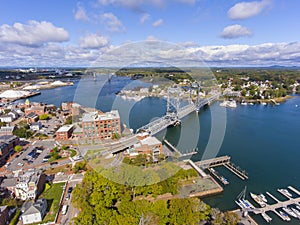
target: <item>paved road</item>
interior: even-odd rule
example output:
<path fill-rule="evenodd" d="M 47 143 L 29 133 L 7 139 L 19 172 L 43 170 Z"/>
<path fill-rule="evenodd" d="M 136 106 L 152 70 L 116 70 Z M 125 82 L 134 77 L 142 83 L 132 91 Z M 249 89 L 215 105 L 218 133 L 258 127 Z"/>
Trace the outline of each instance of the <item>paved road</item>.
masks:
<path fill-rule="evenodd" d="M 69 187 L 75 188 L 76 184 L 81 183 L 83 178 L 83 174 L 74 174 L 76 175 L 71 175 L 71 177 L 69 177 L 68 183 L 65 190 L 63 199 L 62 203 L 62 207 L 64 205 L 68 205 L 68 209 L 66 214 L 64 215 L 61 214 L 61 210 L 59 213 L 58 220 L 59 224 L 65 225 L 74 224 L 72 221 L 73 218 L 77 217 L 78 213 L 79 215 L 79 210 L 73 207 L 71 203 L 72 193 L 71 193 L 69 198 L 66 197 L 69 195 L 68 191 Z"/>

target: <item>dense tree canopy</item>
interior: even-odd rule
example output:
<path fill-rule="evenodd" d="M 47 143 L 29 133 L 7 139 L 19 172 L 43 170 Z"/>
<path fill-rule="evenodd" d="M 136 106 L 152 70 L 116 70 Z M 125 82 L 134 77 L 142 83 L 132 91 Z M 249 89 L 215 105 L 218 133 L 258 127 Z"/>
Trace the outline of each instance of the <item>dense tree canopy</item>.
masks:
<path fill-rule="evenodd" d="M 84 178 L 82 185 L 75 187 L 73 194 L 72 201 L 75 206 L 81 210 L 81 212 L 74 223 L 82 225 L 95 224 L 118 224 L 127 225 L 138 224 L 142 218 L 146 224 L 172 224 L 189 225 L 196 224 L 200 221 L 208 218 L 210 211 L 210 207 L 203 203 L 200 204 L 200 200 L 196 198 L 183 199 L 160 200 L 152 202 L 144 198 L 150 195 L 156 195 L 171 192 L 177 192 L 177 184 L 176 180 L 190 176 L 193 172 L 181 170 L 174 177 L 158 183 L 150 185 L 138 186 L 123 185 L 113 182 L 94 171 L 87 172 Z"/>

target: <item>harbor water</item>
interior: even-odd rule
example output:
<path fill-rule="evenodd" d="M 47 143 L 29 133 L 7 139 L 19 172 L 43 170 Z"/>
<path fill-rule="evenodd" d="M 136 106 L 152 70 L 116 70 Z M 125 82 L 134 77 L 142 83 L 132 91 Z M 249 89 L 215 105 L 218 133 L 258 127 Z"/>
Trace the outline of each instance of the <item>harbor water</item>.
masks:
<path fill-rule="evenodd" d="M 219 173 L 228 179 L 229 183 L 222 194 L 202 199 L 207 203 L 222 210 L 230 210 L 238 208 L 234 201 L 246 185 L 248 191 L 246 198 L 255 204 L 248 192 L 259 193 L 264 193 L 268 191 L 281 200 L 286 200 L 276 189 L 285 188 L 290 185 L 300 190 L 300 105 L 300 97 L 296 95 L 284 103 L 277 105 L 251 105 L 244 106 L 240 105 L 236 108 L 226 108 L 226 132 L 218 156 L 230 155 L 233 163 L 246 170 L 249 176 L 248 180 L 242 181 L 225 168 L 215 168 Z M 82 98 L 80 104 L 91 107 L 95 107 L 103 111 L 108 111 L 112 108 L 119 108 L 122 121 L 131 128 L 136 129 L 144 125 L 151 120 L 164 114 L 166 110 L 166 100 L 159 98 L 145 98 L 140 101 L 130 103 L 130 112 L 123 112 L 122 107 L 129 105 L 128 101 L 120 99 L 116 103 L 116 94 L 126 86 L 130 85 L 138 87 L 142 84 L 137 81 L 133 83 L 129 78 L 113 76 L 110 82 L 101 77 L 96 80 L 88 79 L 79 82 L 74 80 L 74 86 L 69 86 L 46 90 L 41 90 L 41 95 L 32 97 L 29 101 L 43 102 L 59 106 L 63 101 L 74 101 L 74 95 L 81 84 L 88 87 Z M 179 149 L 184 152 L 192 151 L 194 147 L 193 142 L 197 141 L 196 145 L 200 153 L 193 156 L 192 160 L 200 160 L 209 138 L 211 130 L 211 110 L 222 110 L 217 102 L 204 108 L 198 113 L 192 113 L 182 121 L 185 130 L 179 126 L 171 128 L 161 134 L 157 134 L 160 138 L 164 136 Z M 272 225 L 288 224 L 273 213 L 267 214 L 273 218 Z M 96 102 L 88 103 L 93 93 L 99 93 Z M 252 216 L 259 224 L 268 224 L 259 216 Z M 299 224 L 299 220 L 293 218 L 289 224 L 294 225 Z M 200 127 L 199 135 L 194 131 Z M 178 137 L 182 138 L 178 145 Z M 271 204 L 273 202 L 268 198 Z"/>

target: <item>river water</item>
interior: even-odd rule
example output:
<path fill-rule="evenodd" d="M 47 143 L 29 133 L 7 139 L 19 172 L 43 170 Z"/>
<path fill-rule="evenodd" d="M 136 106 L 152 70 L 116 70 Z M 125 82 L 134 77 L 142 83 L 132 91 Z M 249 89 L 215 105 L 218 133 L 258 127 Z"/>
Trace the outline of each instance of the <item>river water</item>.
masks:
<path fill-rule="evenodd" d="M 221 108 L 217 102 L 203 109 L 198 113 L 192 113 L 183 120 L 182 126 L 171 128 L 157 135 L 160 137 L 164 136 L 182 151 L 187 152 L 197 147 L 200 153 L 192 157 L 193 160 L 200 160 L 210 137 L 212 125 L 211 119 L 214 112 L 220 113 L 226 120 L 226 128 L 224 138 L 217 156 L 230 155 L 234 163 L 249 173 L 249 180 L 243 181 L 224 168 L 217 168 L 218 172 L 229 180 L 230 184 L 224 188 L 223 194 L 206 198 L 203 200 L 214 207 L 224 210 L 229 210 L 237 208 L 234 201 L 246 185 L 248 193 L 246 197 L 250 199 L 249 192 L 262 193 L 268 191 L 281 200 L 286 199 L 277 192 L 277 188 L 285 188 L 290 185 L 300 190 L 300 96 L 295 96 L 284 103 L 277 106 L 271 105 L 264 106 L 260 105 L 248 106 L 239 105 L 235 109 Z M 136 87 L 144 85 L 138 81 L 133 81 L 126 77 L 114 77 L 109 83 L 105 77 L 98 77 L 95 82 L 92 78 L 74 82 L 74 86 L 70 86 L 41 91 L 41 95 L 32 97 L 30 101 L 43 102 L 59 106 L 63 101 L 76 101 L 83 105 L 97 108 L 103 111 L 108 111 L 113 108 L 119 109 L 122 122 L 131 128 L 137 129 L 154 118 L 163 115 L 166 111 L 166 100 L 158 98 L 146 98 L 138 102 L 126 101 L 116 97 L 116 93 L 126 87 Z M 272 224 L 278 225 L 287 223 L 278 218 L 274 213 L 268 213 L 273 219 Z M 260 216 L 252 216 L 260 224 L 266 224 Z M 299 224 L 299 220 L 293 219 L 289 224 Z M 226 117 L 221 113 L 226 111 Z"/>

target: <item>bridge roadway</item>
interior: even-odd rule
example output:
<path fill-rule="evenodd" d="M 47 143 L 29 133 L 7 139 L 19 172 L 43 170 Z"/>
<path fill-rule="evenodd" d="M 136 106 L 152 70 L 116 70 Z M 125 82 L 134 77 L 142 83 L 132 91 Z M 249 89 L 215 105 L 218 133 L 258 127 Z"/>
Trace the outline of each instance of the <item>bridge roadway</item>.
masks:
<path fill-rule="evenodd" d="M 216 100 L 219 96 L 219 94 L 216 94 L 208 98 L 202 99 L 201 99 L 195 103 L 192 103 L 183 107 L 178 110 L 177 114 L 175 113 L 170 113 L 149 123 L 146 125 L 138 129 L 137 132 L 142 131 L 147 132 L 151 135 L 154 135 L 165 129 L 169 126 L 174 125 L 179 122 L 183 118 L 191 113 L 195 111 L 197 111 L 204 106 Z"/>

